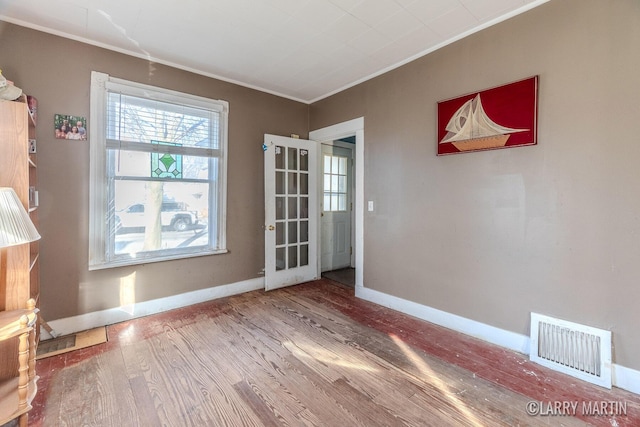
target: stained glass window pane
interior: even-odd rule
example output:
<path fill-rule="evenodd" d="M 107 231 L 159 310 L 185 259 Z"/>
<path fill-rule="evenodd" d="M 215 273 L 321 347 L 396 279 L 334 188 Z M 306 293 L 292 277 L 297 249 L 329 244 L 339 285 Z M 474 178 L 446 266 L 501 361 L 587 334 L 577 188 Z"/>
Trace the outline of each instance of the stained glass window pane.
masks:
<path fill-rule="evenodd" d="M 156 178 L 160 178 L 181 179 L 183 166 L 182 159 L 182 155 L 158 152 L 152 152 L 151 157 L 150 176 Z M 152 140 L 151 143 L 154 144 L 174 146 L 180 146 L 180 144 Z"/>

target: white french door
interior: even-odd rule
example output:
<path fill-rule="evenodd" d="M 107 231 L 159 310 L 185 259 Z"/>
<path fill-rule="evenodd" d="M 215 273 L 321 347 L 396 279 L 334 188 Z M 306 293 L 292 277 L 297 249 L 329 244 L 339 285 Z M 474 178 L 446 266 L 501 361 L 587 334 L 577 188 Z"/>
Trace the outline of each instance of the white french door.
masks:
<path fill-rule="evenodd" d="M 269 290 L 304 282 L 318 278 L 317 245 L 317 142 L 265 134 L 264 144 L 265 160 L 265 289 Z"/>

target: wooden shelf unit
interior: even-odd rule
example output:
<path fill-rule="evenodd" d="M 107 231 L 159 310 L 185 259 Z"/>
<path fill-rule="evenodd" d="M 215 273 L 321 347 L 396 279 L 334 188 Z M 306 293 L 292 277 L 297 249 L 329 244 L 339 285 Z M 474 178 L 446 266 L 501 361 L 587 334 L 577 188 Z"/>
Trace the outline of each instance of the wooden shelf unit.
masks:
<path fill-rule="evenodd" d="M 28 109 L 24 94 L 18 101 L 0 101 L 0 187 L 12 187 L 28 212 L 37 229 L 39 226 L 37 205 L 30 202 L 37 189 L 37 153 L 29 153 L 29 139 L 36 139 L 36 125 Z M 6 283 L 0 283 L 0 310 L 9 310 L 25 308 L 24 304 L 29 298 L 39 299 L 39 243 L 37 242 L 6 248 L 7 261 Z"/>
<path fill-rule="evenodd" d="M 39 280 L 39 242 L 32 243 L 3 248 L 0 252 L 1 263 L 3 267 L 0 272 L 0 425 L 18 417 L 21 426 L 27 423 L 27 411 L 31 408 L 30 403 L 36 393 L 35 356 L 39 334 L 38 306 L 40 289 Z M 26 96 L 22 95 L 17 101 L 0 101 L 0 187 L 11 187 L 15 191 L 35 226 L 39 227 L 36 191 L 37 187 L 37 153 L 29 153 L 30 140 L 36 140 L 36 123 L 29 112 Z"/>

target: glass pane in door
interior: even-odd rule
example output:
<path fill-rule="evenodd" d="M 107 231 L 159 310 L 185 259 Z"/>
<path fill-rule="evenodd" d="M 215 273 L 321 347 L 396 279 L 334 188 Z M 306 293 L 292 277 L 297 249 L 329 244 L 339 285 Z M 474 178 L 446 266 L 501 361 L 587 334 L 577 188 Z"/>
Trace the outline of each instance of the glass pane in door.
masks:
<path fill-rule="evenodd" d="M 300 246 L 300 263 L 299 261 L 300 266 L 304 266 L 308 265 L 308 252 L 309 246 L 305 244 Z"/>
<path fill-rule="evenodd" d="M 347 211 L 347 194 L 348 190 L 347 171 L 347 158 L 342 156 L 330 155 L 323 155 L 324 166 L 323 183 L 323 211 L 330 212 Z"/>
<path fill-rule="evenodd" d="M 285 198 L 283 197 L 276 197 L 276 220 L 281 220 L 285 219 Z"/>
<path fill-rule="evenodd" d="M 300 200 L 300 218 L 308 218 L 308 208 L 309 202 L 308 197 L 301 197 Z"/>
<path fill-rule="evenodd" d="M 276 146 L 275 149 L 275 165 L 276 169 L 284 169 L 285 161 L 285 151 L 283 147 L 281 146 Z"/>
<path fill-rule="evenodd" d="M 289 260 L 288 267 L 289 269 L 294 268 L 298 266 L 297 259 L 297 251 L 298 247 L 296 246 L 291 246 L 287 249 L 289 249 Z"/>
<path fill-rule="evenodd" d="M 288 218 L 290 219 L 294 219 L 298 217 L 297 212 L 297 204 L 298 198 L 296 197 L 289 197 L 288 200 Z"/>
<path fill-rule="evenodd" d="M 286 261 L 285 256 L 286 258 L 285 248 L 276 248 L 276 271 L 283 270 L 286 268 Z"/>

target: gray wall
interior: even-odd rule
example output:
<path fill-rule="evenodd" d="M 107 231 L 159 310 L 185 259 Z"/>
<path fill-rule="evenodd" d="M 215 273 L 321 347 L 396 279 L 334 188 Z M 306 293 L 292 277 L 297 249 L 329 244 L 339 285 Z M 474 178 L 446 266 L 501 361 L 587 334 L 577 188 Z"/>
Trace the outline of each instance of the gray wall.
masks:
<path fill-rule="evenodd" d="M 0 65 L 5 76 L 10 76 L 24 91 L 37 97 L 39 101 L 37 139 L 38 143 L 41 250 L 41 311 L 48 321 L 119 306 L 120 278 L 136 273 L 135 297 L 138 302 L 258 277 L 264 265 L 264 231 L 263 152 L 261 148 L 264 133 L 288 135 L 294 133 L 304 137 L 308 134 L 308 106 L 271 95 L 36 31 L 0 22 Z M 89 272 L 87 267 L 88 253 L 89 189 L 89 142 L 54 140 L 53 135 L 53 118 L 55 113 L 89 116 L 90 74 L 92 70 L 104 72 L 116 77 L 226 101 L 230 104 L 229 128 L 228 207 L 227 245 L 230 252 L 225 254 Z"/>
<path fill-rule="evenodd" d="M 636 332 L 640 321 L 640 196 L 640 53 L 640 1 L 563 0 L 551 2 L 446 47 L 398 69 L 311 105 L 310 130 L 361 116 L 365 116 L 365 200 L 376 201 L 376 212 L 365 212 L 364 235 L 364 286 L 527 336 L 531 310 L 613 331 L 615 363 L 640 370 L 640 335 Z M 436 157 L 436 102 L 532 76 L 540 76 L 538 146 Z"/>

